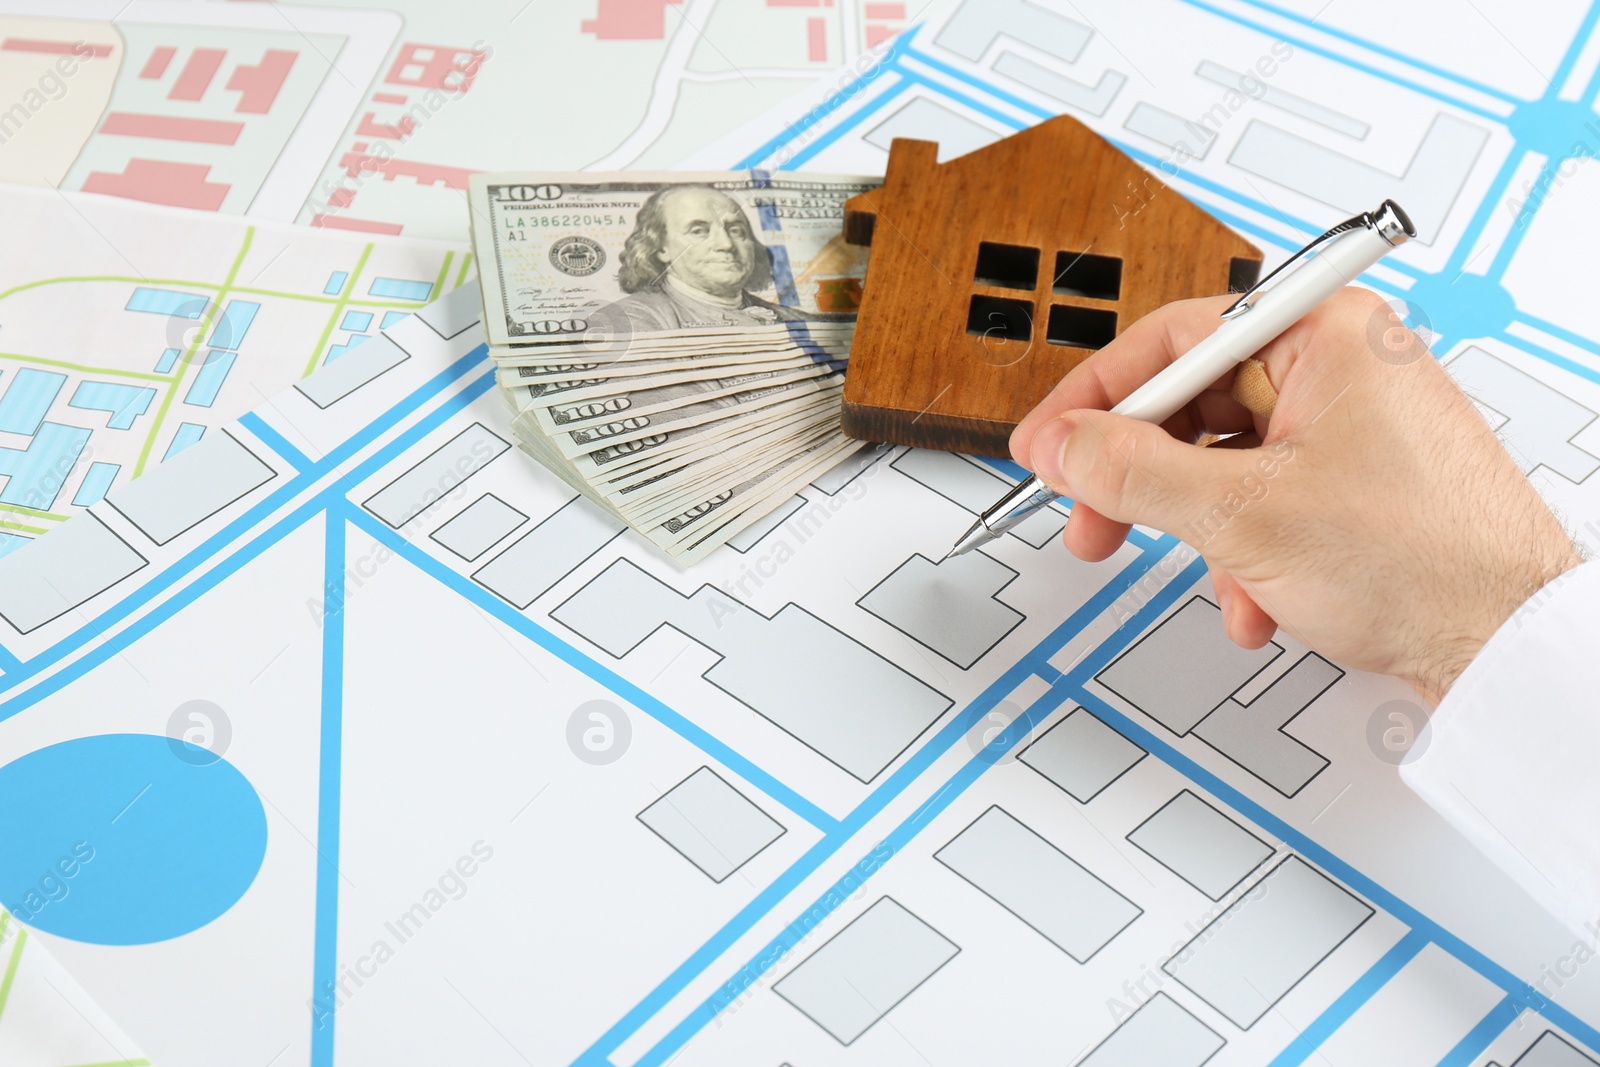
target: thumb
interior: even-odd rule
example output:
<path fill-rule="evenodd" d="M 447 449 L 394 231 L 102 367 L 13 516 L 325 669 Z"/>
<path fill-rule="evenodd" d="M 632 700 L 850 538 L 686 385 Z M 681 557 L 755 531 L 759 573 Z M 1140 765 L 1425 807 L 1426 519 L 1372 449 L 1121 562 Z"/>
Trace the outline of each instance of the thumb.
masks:
<path fill-rule="evenodd" d="M 1157 425 L 1098 410 L 1082 409 L 1065 414 L 1039 428 L 1033 437 L 1030 458 L 1034 472 L 1051 487 L 1114 522 L 1142 524 L 1182 538 L 1184 529 L 1210 512 L 1251 468 L 1249 450 L 1208 449 L 1177 440 Z"/>

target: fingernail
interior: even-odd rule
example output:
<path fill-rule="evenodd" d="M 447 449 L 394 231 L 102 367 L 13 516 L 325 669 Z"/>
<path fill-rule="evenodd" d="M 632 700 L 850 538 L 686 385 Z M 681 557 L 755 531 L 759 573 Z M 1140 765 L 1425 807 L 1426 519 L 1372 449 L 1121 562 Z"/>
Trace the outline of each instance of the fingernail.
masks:
<path fill-rule="evenodd" d="M 1232 596 L 1231 591 L 1219 589 L 1216 591 L 1225 632 L 1229 630 L 1229 622 L 1231 618 L 1231 608 Z"/>
<path fill-rule="evenodd" d="M 1064 450 L 1072 432 L 1081 421 L 1077 415 L 1070 413 L 1046 423 L 1037 430 L 1030 447 L 1030 458 L 1035 474 L 1054 488 L 1060 489 L 1068 487 L 1064 475 Z"/>

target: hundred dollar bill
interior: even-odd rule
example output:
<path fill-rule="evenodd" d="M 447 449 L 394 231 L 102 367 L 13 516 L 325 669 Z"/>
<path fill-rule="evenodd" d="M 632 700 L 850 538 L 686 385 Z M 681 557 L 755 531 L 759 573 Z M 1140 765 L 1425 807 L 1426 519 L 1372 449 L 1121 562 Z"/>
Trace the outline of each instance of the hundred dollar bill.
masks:
<path fill-rule="evenodd" d="M 798 352 L 790 347 L 769 351 L 748 353 L 730 349 L 667 355 L 642 360 L 610 363 L 574 362 L 533 365 L 499 364 L 496 373 L 496 385 L 509 389 L 546 380 L 623 378 L 634 379 L 651 375 L 706 370 L 713 376 L 730 372 L 716 368 L 762 364 L 777 364 L 805 358 L 815 363 L 842 362 L 828 355 Z"/>
<path fill-rule="evenodd" d="M 716 441 L 714 450 L 687 450 L 650 462 L 641 462 L 608 478 L 592 481 L 598 491 L 608 496 L 627 494 L 631 497 L 641 484 L 693 465 L 697 473 L 705 474 L 725 462 L 730 455 L 742 453 L 744 449 L 777 439 L 799 440 L 825 425 L 837 426 L 837 410 L 830 416 L 817 410 L 787 417 L 767 435 L 744 432 L 728 435 Z"/>
<path fill-rule="evenodd" d="M 681 512 L 685 500 L 705 499 L 747 481 L 750 471 L 780 466 L 796 454 L 802 454 L 813 445 L 829 440 L 836 440 L 841 436 L 836 428 L 828 426 L 784 447 L 769 446 L 746 452 L 737 464 L 704 471 L 686 471 L 661 480 L 675 482 L 673 486 L 648 497 L 612 496 L 612 503 L 635 527 L 646 527 L 668 519 Z"/>
<path fill-rule="evenodd" d="M 626 512 L 691 498 L 702 488 L 730 475 L 738 482 L 747 472 L 801 446 L 820 434 L 837 432 L 837 425 L 822 421 L 812 421 L 802 427 L 787 428 L 725 445 L 712 454 L 692 453 L 595 486 Z"/>
<path fill-rule="evenodd" d="M 604 395 L 569 401 L 559 394 L 543 396 L 533 395 L 532 386 L 516 390 L 519 409 L 533 412 L 537 424 L 546 435 L 587 427 L 598 422 L 610 422 L 617 418 L 657 414 L 715 398 L 747 393 L 762 387 L 831 373 L 828 368 L 812 366 L 786 370 L 767 369 L 703 380 L 688 381 L 646 389 L 629 390 L 626 383 L 607 382 Z"/>
<path fill-rule="evenodd" d="M 649 460 L 641 460 L 627 469 L 609 473 L 607 477 L 593 482 L 600 491 L 610 495 L 632 493 L 647 483 L 653 484 L 665 475 L 693 466 L 703 469 L 713 463 L 728 463 L 751 447 L 764 447 L 771 442 L 796 441 L 825 426 L 838 427 L 837 404 L 830 406 L 820 406 L 778 419 L 770 425 L 729 434 L 717 440 L 715 449 L 683 451 Z"/>
<path fill-rule="evenodd" d="M 760 425 L 791 426 L 818 412 L 827 413 L 833 420 L 838 421 L 842 387 L 836 385 L 808 396 L 783 401 L 762 409 L 760 422 L 752 428 L 748 419 L 730 417 L 674 427 L 623 442 L 611 442 L 597 446 L 591 451 L 567 459 L 541 438 L 541 446 L 561 462 L 569 464 L 588 481 L 609 480 L 693 451 L 720 449 L 726 443 L 735 442 L 761 430 Z"/>
<path fill-rule="evenodd" d="M 771 352 L 801 352 L 824 358 L 846 358 L 849 352 L 854 330 L 846 330 L 820 336 L 813 332 L 799 337 L 784 333 L 750 334 L 723 334 L 711 337 L 681 336 L 631 340 L 627 345 L 575 344 L 550 344 L 520 347 L 491 346 L 489 355 L 501 367 L 538 367 L 555 364 L 583 364 L 626 368 L 629 363 L 667 358 L 680 358 L 730 352 L 748 352 L 754 355 Z"/>
<path fill-rule="evenodd" d="M 721 544 L 758 520 L 795 493 L 799 488 L 836 464 L 851 452 L 862 447 L 862 443 L 839 434 L 791 456 L 780 465 L 757 473 L 739 485 L 702 501 L 643 532 L 654 543 L 676 557 L 680 564 L 692 565 Z"/>
<path fill-rule="evenodd" d="M 606 333 L 646 339 L 669 335 L 784 331 L 785 323 L 846 323 L 854 317 L 865 272 L 865 251 L 842 241 L 842 204 L 881 183 L 875 177 L 743 172 L 538 173 L 478 174 L 470 179 L 469 200 L 474 249 L 479 259 L 489 341 L 496 346 L 570 342 L 589 331 L 592 319 L 606 321 Z"/>
<path fill-rule="evenodd" d="M 514 420 L 514 427 L 520 424 L 523 431 L 548 439 L 562 457 L 574 457 L 601 447 L 645 438 L 668 430 L 736 415 L 748 415 L 763 407 L 789 399 L 801 398 L 826 387 L 833 376 L 825 378 L 807 378 L 768 385 L 762 388 L 705 399 L 649 414 L 619 412 L 614 417 L 586 419 L 584 425 L 569 428 L 545 427 L 549 409 L 534 409 L 524 412 Z"/>
<path fill-rule="evenodd" d="M 687 397 L 704 398 L 717 391 L 732 392 L 747 388 L 746 382 L 764 380 L 776 381 L 842 372 L 844 363 L 819 364 L 805 357 L 758 364 L 760 374 L 749 373 L 753 368 L 742 365 L 671 370 L 652 375 L 625 378 L 603 377 L 548 380 L 515 386 L 510 389 L 519 409 L 562 407 L 565 411 L 580 406 L 579 401 L 605 401 L 616 411 L 627 409 L 639 413 L 648 402 L 661 407 L 679 406 Z"/>

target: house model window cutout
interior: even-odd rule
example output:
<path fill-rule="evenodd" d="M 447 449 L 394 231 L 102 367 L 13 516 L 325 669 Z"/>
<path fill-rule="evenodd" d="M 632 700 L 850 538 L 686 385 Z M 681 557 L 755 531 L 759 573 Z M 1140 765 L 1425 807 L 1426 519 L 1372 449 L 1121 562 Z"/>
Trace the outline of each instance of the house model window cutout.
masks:
<path fill-rule="evenodd" d="M 940 165 L 933 141 L 894 140 L 884 185 L 845 203 L 845 239 L 872 247 L 844 393 L 844 432 L 862 439 L 1005 457 L 1010 430 L 1076 365 L 1146 313 L 1174 300 L 1245 290 L 1256 281 L 1262 253 L 1078 121 L 1063 115 Z"/>

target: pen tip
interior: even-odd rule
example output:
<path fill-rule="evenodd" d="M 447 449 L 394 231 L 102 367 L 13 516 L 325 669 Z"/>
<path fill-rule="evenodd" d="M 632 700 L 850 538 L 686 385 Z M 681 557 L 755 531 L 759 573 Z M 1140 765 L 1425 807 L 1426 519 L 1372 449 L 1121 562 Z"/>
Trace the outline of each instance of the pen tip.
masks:
<path fill-rule="evenodd" d="M 938 563 L 942 563 L 962 555 L 979 545 L 993 538 L 980 519 L 961 537 Z"/>

